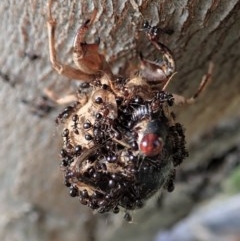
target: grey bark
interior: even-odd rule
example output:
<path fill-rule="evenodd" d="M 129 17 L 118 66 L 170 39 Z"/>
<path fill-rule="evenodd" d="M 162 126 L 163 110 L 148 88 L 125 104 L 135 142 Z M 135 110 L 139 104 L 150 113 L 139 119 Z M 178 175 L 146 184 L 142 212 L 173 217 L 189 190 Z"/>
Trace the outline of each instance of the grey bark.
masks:
<path fill-rule="evenodd" d="M 59 150 L 61 146 L 60 132 L 53 121 L 63 107 L 58 107 L 42 118 L 33 114 L 33 110 L 45 88 L 50 86 L 57 93 L 62 96 L 74 89 L 74 83 L 56 74 L 49 63 L 46 21 L 46 1 L 33 0 L 25 1 L 2 0 L 0 4 L 0 53 L 0 99 L 1 112 L 0 127 L 1 138 L 0 169 L 1 188 L 0 197 L 0 240 L 59 240 L 80 241 L 107 240 L 150 240 L 159 229 L 167 227 L 185 215 L 201 201 L 209 199 L 221 189 L 221 182 L 230 175 L 235 166 L 239 163 L 239 158 L 232 159 L 232 165 L 229 164 L 229 155 L 239 156 L 240 125 L 239 125 L 240 111 L 239 107 L 240 99 L 239 91 L 240 87 L 240 0 L 183 0 L 163 0 L 147 1 L 135 0 L 125 1 L 121 0 L 113 1 L 55 1 L 54 14 L 58 21 L 57 34 L 59 56 L 63 62 L 71 64 L 71 46 L 76 29 L 88 17 L 94 8 L 98 9 L 97 20 L 88 36 L 89 42 L 100 36 L 101 42 L 100 47 L 113 67 L 114 73 L 127 72 L 137 64 L 137 52 L 141 50 L 145 56 L 154 57 L 154 50 L 138 30 L 144 19 L 152 20 L 152 23 L 173 30 L 173 34 L 161 36 L 161 40 L 173 51 L 177 65 L 177 73 L 171 83 L 169 91 L 191 97 L 206 70 L 211 59 L 214 63 L 213 81 L 195 105 L 176 109 L 177 117 L 186 129 L 190 155 L 178 173 L 178 183 L 174 192 L 151 200 L 144 209 L 133 214 L 135 224 L 122 224 L 122 216 L 93 215 L 91 211 L 79 204 L 77 200 L 70 198 L 63 184 L 59 166 Z"/>

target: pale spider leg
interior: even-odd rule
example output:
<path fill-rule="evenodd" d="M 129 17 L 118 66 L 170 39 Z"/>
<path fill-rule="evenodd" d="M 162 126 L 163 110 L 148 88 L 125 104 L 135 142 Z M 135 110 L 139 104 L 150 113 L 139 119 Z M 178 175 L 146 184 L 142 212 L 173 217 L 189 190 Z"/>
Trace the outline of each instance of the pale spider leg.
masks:
<path fill-rule="evenodd" d="M 165 91 L 170 82 L 174 76 L 174 75 L 178 73 L 176 72 L 172 74 L 164 85 L 162 89 L 162 91 Z"/>
<path fill-rule="evenodd" d="M 112 75 L 112 73 L 110 67 L 105 59 L 104 55 L 100 54 L 98 50 L 99 48 L 99 42 L 90 44 L 85 42 L 85 37 L 87 32 L 89 28 L 95 20 L 97 14 L 97 10 L 93 10 L 92 17 L 86 21 L 85 22 L 78 30 L 74 40 L 73 49 L 73 60 L 78 69 L 90 75 L 93 75 L 101 72 L 102 71 L 110 75 Z"/>
<path fill-rule="evenodd" d="M 204 91 L 208 83 L 211 81 L 212 77 L 213 68 L 214 66 L 212 62 L 210 62 L 207 74 L 205 74 L 202 78 L 201 82 L 196 92 L 192 97 L 188 98 L 186 98 L 182 96 L 175 94 L 173 94 L 174 100 L 174 104 L 177 105 L 193 104 L 201 93 Z"/>
<path fill-rule="evenodd" d="M 85 42 L 85 37 L 88 30 L 96 18 L 97 10 L 94 10 L 94 11 L 91 18 L 85 21 L 85 22 L 78 30 L 74 40 L 73 49 L 73 60 L 75 64 L 78 68 L 79 69 L 85 73 L 92 74 L 93 74 L 97 73 L 102 66 L 103 59 L 104 57 L 99 54 L 98 51 L 98 44 L 94 43 L 93 44 L 89 44 Z"/>
<path fill-rule="evenodd" d="M 55 21 L 52 16 L 52 10 L 51 12 L 52 5 L 54 0 L 49 0 L 47 5 L 48 11 L 48 19 L 47 23 L 48 31 L 49 47 L 50 61 L 52 63 L 52 67 L 61 75 L 63 75 L 71 79 L 82 80 L 89 82 L 93 79 L 94 76 L 85 73 L 80 70 L 79 70 L 68 65 L 65 65 L 58 61 L 56 55 L 55 42 L 56 19 Z"/>
<path fill-rule="evenodd" d="M 95 9 L 92 14 L 92 17 L 90 19 L 86 20 L 84 24 L 79 29 L 77 33 L 77 36 L 76 36 L 74 45 L 80 45 L 85 42 L 85 37 L 87 30 L 88 32 L 89 26 L 91 26 L 95 20 L 97 14 L 97 10 Z"/>
<path fill-rule="evenodd" d="M 72 103 L 76 101 L 81 102 L 79 103 L 83 106 L 86 103 L 88 99 L 86 95 L 87 94 L 82 93 L 81 97 L 77 96 L 77 94 L 69 94 L 63 97 L 60 97 L 55 93 L 51 90 L 47 88 L 45 88 L 44 91 L 44 93 L 49 99 L 57 104 L 62 105 L 68 104 Z"/>
<path fill-rule="evenodd" d="M 47 89 L 44 89 L 44 94 L 51 100 L 57 104 L 62 105 L 71 103 L 78 100 L 77 96 L 73 94 L 65 95 L 67 96 L 61 97 L 57 96 L 54 92 L 49 89 L 45 88 Z"/>
<path fill-rule="evenodd" d="M 167 77 L 171 76 L 174 73 L 175 69 L 175 62 L 173 56 L 173 55 L 170 49 L 168 48 L 163 44 L 154 40 L 151 40 L 152 43 L 155 47 L 157 49 L 163 54 L 163 59 L 166 65 L 166 68 L 163 63 L 162 65 L 162 69 L 165 73 Z M 161 65 L 162 64 L 159 64 L 159 68 Z"/>

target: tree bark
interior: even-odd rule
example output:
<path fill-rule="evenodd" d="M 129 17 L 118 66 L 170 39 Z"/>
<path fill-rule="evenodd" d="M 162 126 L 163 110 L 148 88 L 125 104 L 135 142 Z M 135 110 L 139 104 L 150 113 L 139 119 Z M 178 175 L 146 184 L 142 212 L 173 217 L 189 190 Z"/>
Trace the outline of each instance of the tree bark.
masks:
<path fill-rule="evenodd" d="M 100 48 L 110 63 L 115 74 L 127 74 L 138 65 L 138 51 L 153 59 L 157 53 L 139 30 L 144 19 L 151 20 L 153 24 L 165 29 L 172 30 L 173 34 L 160 36 L 161 41 L 173 51 L 177 66 L 177 73 L 171 82 L 168 91 L 188 96 L 194 93 L 207 69 L 210 61 L 214 63 L 213 80 L 194 106 L 176 107 L 177 119 L 185 126 L 190 155 L 178 172 L 176 190 L 171 194 L 165 194 L 159 198 L 154 197 L 143 209 L 133 214 L 135 224 L 122 224 L 122 215 L 93 215 L 91 211 L 79 204 L 77 200 L 70 198 L 63 184 L 59 164 L 59 151 L 61 144 L 60 132 L 53 121 L 63 107 L 53 107 L 51 102 L 48 110 L 40 101 L 43 89 L 50 86 L 59 95 L 64 96 L 75 88 L 75 83 L 54 72 L 49 61 L 46 21 L 46 1 L 33 0 L 25 1 L 2 0 L 0 4 L 0 54 L 0 92 L 2 117 L 0 121 L 1 132 L 0 175 L 1 181 L 0 204 L 0 240 L 42 240 L 46 241 L 77 240 L 86 241 L 115 240 L 150 240 L 159 229 L 170 226 L 187 214 L 202 200 L 209 200 L 217 193 L 221 191 L 221 182 L 229 176 L 234 168 L 240 162 L 236 159 L 229 167 L 229 155 L 239 155 L 240 126 L 239 92 L 240 86 L 240 0 L 183 0 L 164 0 L 144 1 L 140 0 L 55 1 L 53 13 L 57 21 L 57 45 L 59 57 L 63 63 L 72 64 L 71 47 L 77 28 L 90 16 L 93 9 L 98 8 L 97 19 L 88 35 L 88 42 L 100 37 Z M 41 109 L 40 113 L 35 111 L 36 106 Z"/>

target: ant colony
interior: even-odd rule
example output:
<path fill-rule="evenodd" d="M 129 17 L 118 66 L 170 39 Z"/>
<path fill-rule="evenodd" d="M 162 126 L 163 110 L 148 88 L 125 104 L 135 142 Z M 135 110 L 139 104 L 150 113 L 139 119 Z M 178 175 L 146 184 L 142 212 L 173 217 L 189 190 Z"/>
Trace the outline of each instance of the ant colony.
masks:
<path fill-rule="evenodd" d="M 63 147 L 61 151 L 61 168 L 64 174 L 65 185 L 69 188 L 70 196 L 79 198 L 81 204 L 86 205 L 100 213 L 110 212 L 117 213 L 123 208 L 126 218 L 129 222 L 131 218 L 128 211 L 143 207 L 145 201 L 163 188 L 171 192 L 174 188 L 175 169 L 188 155 L 185 146 L 185 138 L 183 126 L 175 120 L 171 107 L 175 105 L 192 103 L 204 88 L 211 77 L 211 66 L 207 75 L 205 75 L 195 95 L 188 99 L 178 95 L 166 92 L 166 88 L 175 71 L 175 63 L 172 52 L 163 44 L 157 41 L 161 29 L 150 25 L 148 21 L 144 22 L 142 30 L 146 33 L 146 37 L 160 54 L 161 61 L 153 62 L 140 55 L 139 74 L 132 78 L 128 76 L 120 77 L 114 76 L 104 56 L 98 52 L 98 44 L 89 44 L 85 42 L 85 36 L 96 16 L 96 11 L 93 12 L 91 19 L 87 20 L 78 30 L 74 41 L 73 52 L 73 58 L 76 68 L 61 63 L 57 58 L 57 52 L 55 48 L 55 37 L 56 21 L 52 16 L 52 0 L 48 2 L 48 28 L 50 60 L 54 69 L 60 74 L 72 79 L 84 81 L 81 87 L 82 91 L 78 91 L 75 96 L 66 96 L 66 102 L 72 100 L 72 104 L 64 109 L 58 116 L 56 120 L 57 124 L 63 126 L 62 136 L 63 140 Z"/>

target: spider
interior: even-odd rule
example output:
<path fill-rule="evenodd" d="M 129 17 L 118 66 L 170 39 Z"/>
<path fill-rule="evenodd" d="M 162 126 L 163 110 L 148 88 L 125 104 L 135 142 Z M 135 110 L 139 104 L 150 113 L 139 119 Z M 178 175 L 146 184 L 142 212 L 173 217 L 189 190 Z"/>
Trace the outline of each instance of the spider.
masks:
<path fill-rule="evenodd" d="M 150 61 L 140 54 L 140 72 L 133 79 L 127 76 L 120 78 L 113 74 L 109 64 L 104 57 L 98 50 L 98 43 L 85 43 L 85 35 L 95 20 L 97 13 L 96 9 L 93 13 L 92 17 L 83 23 L 78 30 L 73 44 L 73 59 L 76 67 L 63 64 L 58 60 L 55 45 L 55 32 L 57 23 L 52 16 L 52 6 L 53 0 L 48 1 L 48 31 L 50 60 L 53 68 L 60 74 L 72 79 L 84 81 L 87 85 L 88 91 L 78 90 L 77 94 L 58 99 L 49 91 L 48 95 L 58 103 L 75 102 L 67 107 L 58 116 L 56 122 L 63 125 L 63 147 L 60 153 L 62 159 L 61 168 L 64 174 L 64 181 L 72 197 L 78 197 L 81 203 L 101 213 L 108 212 L 118 213 L 121 209 L 125 210 L 126 220 L 131 221 L 130 211 L 144 206 L 145 201 L 163 188 L 173 192 L 174 184 L 175 170 L 188 155 L 185 145 L 184 127 L 175 120 L 175 116 L 171 110 L 172 105 L 192 104 L 210 81 L 213 67 L 210 63 L 208 72 L 203 78 L 195 94 L 190 99 L 179 95 L 168 93 L 166 89 L 175 72 L 175 62 L 171 50 L 166 46 L 157 40 L 162 30 L 145 21 L 141 30 L 145 32 L 148 39 L 159 53 L 161 61 Z"/>

